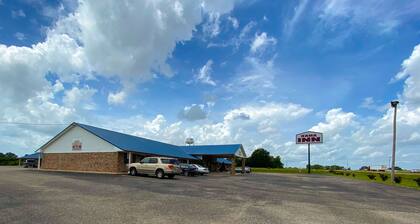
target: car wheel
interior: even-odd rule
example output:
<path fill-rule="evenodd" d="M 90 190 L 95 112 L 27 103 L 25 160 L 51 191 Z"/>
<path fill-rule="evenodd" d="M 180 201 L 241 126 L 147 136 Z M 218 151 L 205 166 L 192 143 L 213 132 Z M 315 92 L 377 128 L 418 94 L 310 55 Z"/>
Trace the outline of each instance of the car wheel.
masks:
<path fill-rule="evenodd" d="M 137 171 L 136 168 L 132 167 L 131 169 L 130 167 L 130 175 L 132 176 L 136 176 L 137 175 Z"/>
<path fill-rule="evenodd" d="M 159 170 L 156 171 L 156 177 L 160 179 L 164 178 L 164 172 L 163 171 L 159 169 Z"/>
<path fill-rule="evenodd" d="M 183 174 L 184 176 L 188 176 L 189 172 L 188 174 L 188 171 L 184 171 Z"/>
<path fill-rule="evenodd" d="M 169 175 L 168 176 L 169 179 L 173 179 L 175 175 L 171 174 Z"/>

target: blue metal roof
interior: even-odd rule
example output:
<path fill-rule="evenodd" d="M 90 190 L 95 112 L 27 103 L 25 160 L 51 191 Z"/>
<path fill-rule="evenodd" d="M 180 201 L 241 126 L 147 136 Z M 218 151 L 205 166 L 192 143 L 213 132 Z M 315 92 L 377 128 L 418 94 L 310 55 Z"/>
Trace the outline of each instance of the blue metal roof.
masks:
<path fill-rule="evenodd" d="M 217 158 L 217 163 L 230 165 L 233 163 L 231 161 L 225 158 Z"/>
<path fill-rule="evenodd" d="M 243 146 L 240 144 L 231 144 L 227 145 L 203 145 L 183 146 L 178 146 L 187 153 L 193 155 L 233 155 Z"/>
<path fill-rule="evenodd" d="M 38 159 L 39 157 L 39 153 L 35 153 L 31 154 L 26 154 L 23 156 L 19 158 L 23 159 Z M 42 159 L 42 154 L 41 157 Z"/>
<path fill-rule="evenodd" d="M 78 123 L 74 123 L 84 129 L 99 137 L 122 150 L 142 153 L 147 154 L 157 155 L 188 159 L 197 159 L 197 158 L 187 153 L 178 147 L 178 146 L 160 142 L 148 139 L 130 135 L 108 130 L 88 125 Z"/>

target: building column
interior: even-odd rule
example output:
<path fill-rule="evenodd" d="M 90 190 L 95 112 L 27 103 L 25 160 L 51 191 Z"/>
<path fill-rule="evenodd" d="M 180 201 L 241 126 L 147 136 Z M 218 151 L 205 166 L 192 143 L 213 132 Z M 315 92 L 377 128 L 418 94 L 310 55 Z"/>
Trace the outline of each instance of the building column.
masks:
<path fill-rule="evenodd" d="M 38 164 L 37 168 L 38 170 L 41 169 L 41 156 L 42 152 L 41 149 L 38 155 Z"/>
<path fill-rule="evenodd" d="M 128 152 L 128 163 L 131 164 L 132 162 L 132 152 Z"/>
<path fill-rule="evenodd" d="M 242 158 L 242 173 L 245 174 L 245 158 Z"/>
<path fill-rule="evenodd" d="M 232 161 L 231 170 L 231 174 L 232 176 L 236 175 L 236 169 L 235 171 L 236 167 L 236 163 L 235 158 L 237 157 L 234 156 L 232 157 L 231 158 L 231 163 Z"/>

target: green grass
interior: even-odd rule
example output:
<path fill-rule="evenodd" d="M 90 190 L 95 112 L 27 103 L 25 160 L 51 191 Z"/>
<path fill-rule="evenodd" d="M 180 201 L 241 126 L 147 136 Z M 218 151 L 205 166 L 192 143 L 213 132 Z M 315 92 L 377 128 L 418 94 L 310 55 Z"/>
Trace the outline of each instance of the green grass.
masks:
<path fill-rule="evenodd" d="M 394 185 L 391 180 L 390 173 L 386 172 L 387 173 L 381 172 L 360 171 L 351 171 L 351 172 L 356 174 L 356 177 L 353 178 L 355 179 L 370 181 L 390 185 Z M 420 173 L 411 173 L 397 172 L 396 175 L 402 177 L 402 180 L 400 184 L 394 184 L 397 186 L 403 186 L 418 189 L 420 190 L 420 188 L 416 182 L 413 180 L 420 177 Z M 382 180 L 379 175 L 381 173 L 388 175 L 388 179 L 385 181 Z M 376 176 L 375 180 L 370 180 L 367 175 L 369 174 L 373 174 Z M 354 177 L 349 176 L 352 178 Z"/>
<path fill-rule="evenodd" d="M 252 168 L 252 172 L 269 173 L 298 173 L 307 174 L 307 170 L 306 169 L 292 168 Z M 311 173 L 318 174 L 329 174 L 328 171 L 329 170 L 317 169 L 313 169 L 312 168 Z"/>
<path fill-rule="evenodd" d="M 413 180 L 420 177 L 420 173 L 410 173 L 401 171 L 396 173 L 396 176 L 401 176 L 402 180 L 400 184 L 393 184 L 390 177 L 390 173 L 386 172 L 357 171 L 335 171 L 334 173 L 327 171 L 329 170 L 324 170 L 312 169 L 310 174 L 315 174 L 330 175 L 342 177 L 351 179 L 355 179 L 373 182 L 390 185 L 401 186 L 413 188 L 420 190 L 420 186 Z M 303 174 L 307 174 L 307 169 L 291 168 L 252 168 L 252 172 L 263 173 L 286 173 Z M 389 177 L 386 181 L 382 181 L 379 175 L 381 173 L 385 174 Z M 368 174 L 372 174 L 375 175 L 375 179 L 370 181 Z M 346 173 L 350 173 L 347 177 Z M 354 178 L 352 174 L 356 174 Z"/>

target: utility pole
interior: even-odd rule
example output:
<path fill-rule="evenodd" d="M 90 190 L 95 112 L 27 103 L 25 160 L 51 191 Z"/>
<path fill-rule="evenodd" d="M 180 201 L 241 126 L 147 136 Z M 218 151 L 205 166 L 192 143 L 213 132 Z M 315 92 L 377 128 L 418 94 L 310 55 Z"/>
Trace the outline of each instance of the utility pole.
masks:
<path fill-rule="evenodd" d="M 399 103 L 399 101 L 391 101 L 391 105 L 394 109 L 393 127 L 393 137 L 392 154 L 392 158 L 391 179 L 394 184 L 395 182 L 395 163 L 396 145 L 396 124 L 397 110 L 397 106 Z"/>

